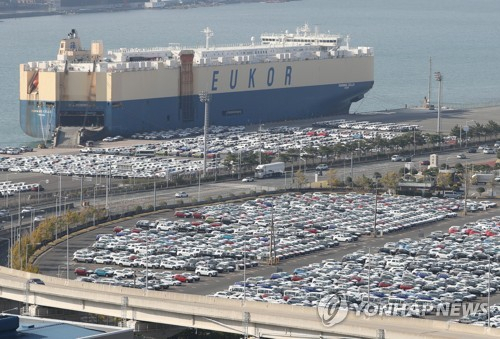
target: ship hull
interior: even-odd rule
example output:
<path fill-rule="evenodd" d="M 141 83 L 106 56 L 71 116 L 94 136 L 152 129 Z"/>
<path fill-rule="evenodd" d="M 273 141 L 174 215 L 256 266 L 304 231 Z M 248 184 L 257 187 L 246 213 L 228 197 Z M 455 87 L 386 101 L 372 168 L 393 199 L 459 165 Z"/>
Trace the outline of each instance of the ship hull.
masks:
<path fill-rule="evenodd" d="M 285 121 L 349 113 L 351 103 L 360 100 L 374 85 L 374 58 L 370 49 L 340 50 L 332 54 L 324 47 L 306 45 L 254 45 L 232 48 L 186 50 L 154 49 L 149 50 L 123 49 L 108 52 L 113 59 L 104 58 L 101 44 L 93 44 L 90 52 L 80 49 L 80 43 L 74 30 L 62 42 L 57 61 L 31 62 L 20 65 L 20 124 L 25 133 L 36 138 L 49 139 L 58 127 L 96 128 L 111 136 L 116 135 L 129 136 L 136 133 L 204 126 L 205 105 L 199 98 L 199 93 L 207 93 L 210 99 L 208 104 L 210 125 L 233 126 Z"/>
<path fill-rule="evenodd" d="M 25 100 L 20 102 L 21 126 L 25 133 L 36 138 L 48 138 L 47 132 L 52 130 L 51 126 L 66 125 L 81 126 L 83 117 L 86 116 L 85 126 L 103 126 L 106 133 L 112 135 L 131 135 L 135 133 L 203 126 L 205 109 L 197 94 L 183 98 L 194 106 L 194 119 L 190 121 L 183 121 L 179 108 L 181 104 L 179 97 L 121 101 L 119 106 L 97 101 L 92 103 L 91 112 L 82 112 L 82 108 L 88 105 L 88 101 L 56 101 L 52 107 L 36 101 Z M 270 90 L 262 90 L 247 92 L 212 94 L 209 103 L 209 125 L 222 125 L 227 126 L 257 124 L 337 115 L 349 113 L 351 103 L 360 100 L 364 95 L 373 86 L 373 82 L 351 83 L 348 89 L 339 84 Z M 58 114 L 57 111 L 65 111 L 64 115 Z"/>

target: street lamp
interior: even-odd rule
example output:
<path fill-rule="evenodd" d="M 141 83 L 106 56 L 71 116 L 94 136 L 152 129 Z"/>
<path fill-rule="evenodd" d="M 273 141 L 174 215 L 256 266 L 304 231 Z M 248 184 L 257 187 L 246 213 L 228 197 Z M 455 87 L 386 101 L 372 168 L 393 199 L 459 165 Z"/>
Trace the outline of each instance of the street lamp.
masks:
<path fill-rule="evenodd" d="M 488 289 L 487 308 L 487 323 L 488 329 L 490 326 L 490 300 L 491 276 L 491 256 L 489 256 L 488 259 Z"/>
<path fill-rule="evenodd" d="M 201 185 L 201 173 L 198 169 L 198 202 L 200 201 Z"/>
<path fill-rule="evenodd" d="M 368 291 L 368 307 L 370 307 L 370 294 L 371 274 L 371 247 L 368 247 L 369 252 L 368 255 Z"/>
<path fill-rule="evenodd" d="M 157 206 L 156 199 L 157 199 L 156 192 L 156 173 L 154 176 L 154 188 L 153 205 L 153 210 L 156 211 L 156 204 Z"/>
<path fill-rule="evenodd" d="M 378 193 L 378 178 L 379 177 L 375 176 L 375 201 L 374 216 L 373 233 L 373 237 L 376 238 L 377 236 L 377 213 L 378 201 L 377 197 Z"/>
<path fill-rule="evenodd" d="M 150 236 L 146 235 L 146 283 L 146 293 L 148 292 L 149 284 L 149 247 L 149 237 Z"/>
<path fill-rule="evenodd" d="M 11 239 L 2 237 L 0 237 L 0 239 L 5 240 L 7 240 L 8 244 L 7 267 L 12 268 L 11 247 Z"/>
<path fill-rule="evenodd" d="M 466 161 L 465 167 L 465 171 L 464 175 L 465 175 L 464 181 L 465 179 L 464 186 L 464 216 L 468 215 L 467 214 L 467 204 L 468 186 L 468 164 Z"/>
<path fill-rule="evenodd" d="M 465 122 L 465 126 L 463 128 L 464 132 L 465 130 L 466 136 L 466 148 L 468 145 L 468 132 L 470 129 L 470 127 L 468 125 L 469 122 L 475 122 L 475 120 L 468 120 Z"/>
<path fill-rule="evenodd" d="M 440 117 L 441 109 L 441 99 L 442 83 L 443 75 L 439 72 L 435 72 L 434 74 L 435 80 L 439 82 L 438 93 L 438 107 L 437 126 L 437 133 L 438 133 L 440 149 L 441 149 L 441 115 Z"/>
<path fill-rule="evenodd" d="M 38 181 L 37 194 L 37 204 L 41 203 L 40 202 L 40 190 L 42 181 L 40 181 L 39 183 Z M 44 180 L 45 183 L 47 184 L 49 183 L 49 179 Z"/>
<path fill-rule="evenodd" d="M 261 125 L 260 123 L 258 132 L 259 142 L 259 165 L 262 164 L 262 143 L 261 138 L 262 124 Z"/>
<path fill-rule="evenodd" d="M 26 243 L 25 261 L 25 268 L 27 271 L 28 267 L 28 250 L 32 245 L 36 246 L 41 244 L 39 243 L 34 244 L 28 243 Z"/>
<path fill-rule="evenodd" d="M 446 157 L 445 163 L 446 165 L 446 170 L 450 169 L 449 168 L 448 159 L 452 157 Z"/>
<path fill-rule="evenodd" d="M 25 259 L 25 267 L 27 271 L 28 268 L 28 250 L 31 245 L 32 244 L 28 243 L 26 244 Z"/>
<path fill-rule="evenodd" d="M 69 224 L 70 223 L 66 222 L 66 279 L 69 280 Z"/>
<path fill-rule="evenodd" d="M 211 95 L 206 91 L 201 91 L 199 94 L 200 101 L 205 104 L 204 105 L 204 144 L 203 171 L 203 175 L 206 176 L 207 164 L 207 141 L 208 137 L 209 117 L 209 104 L 211 99 Z"/>

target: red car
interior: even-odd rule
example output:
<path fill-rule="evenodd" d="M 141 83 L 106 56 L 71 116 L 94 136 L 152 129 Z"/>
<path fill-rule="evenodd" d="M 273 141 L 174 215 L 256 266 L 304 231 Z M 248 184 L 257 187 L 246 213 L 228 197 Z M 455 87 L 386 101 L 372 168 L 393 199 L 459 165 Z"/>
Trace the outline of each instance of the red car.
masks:
<path fill-rule="evenodd" d="M 89 270 L 84 267 L 77 267 L 74 271 L 75 275 L 80 276 L 87 276 L 93 273 L 93 271 Z"/>
<path fill-rule="evenodd" d="M 174 215 L 175 217 L 182 218 L 188 218 L 192 217 L 192 213 L 187 211 L 176 211 Z"/>
<path fill-rule="evenodd" d="M 176 274 L 172 276 L 172 278 L 183 283 L 185 283 L 189 280 L 186 277 L 180 274 Z"/>
<path fill-rule="evenodd" d="M 304 279 L 302 276 L 296 275 L 294 275 L 291 277 L 291 281 L 300 281 Z"/>
<path fill-rule="evenodd" d="M 413 289 L 414 287 L 413 285 L 406 283 L 404 283 L 399 286 L 400 289 L 405 291 L 408 290 Z"/>

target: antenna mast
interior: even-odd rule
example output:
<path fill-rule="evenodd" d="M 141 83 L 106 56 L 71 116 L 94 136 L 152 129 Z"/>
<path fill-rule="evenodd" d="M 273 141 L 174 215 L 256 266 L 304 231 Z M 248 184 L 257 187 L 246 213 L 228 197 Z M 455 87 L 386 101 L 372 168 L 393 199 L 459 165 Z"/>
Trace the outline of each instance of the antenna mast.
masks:
<path fill-rule="evenodd" d="M 205 35 L 206 41 L 206 49 L 210 48 L 209 47 L 209 41 L 212 36 L 213 38 L 214 32 L 208 27 L 207 27 L 202 31 Z"/>
<path fill-rule="evenodd" d="M 428 90 L 427 105 L 430 110 L 431 98 L 431 92 L 432 74 L 432 57 L 430 57 L 429 60 L 429 75 Z"/>

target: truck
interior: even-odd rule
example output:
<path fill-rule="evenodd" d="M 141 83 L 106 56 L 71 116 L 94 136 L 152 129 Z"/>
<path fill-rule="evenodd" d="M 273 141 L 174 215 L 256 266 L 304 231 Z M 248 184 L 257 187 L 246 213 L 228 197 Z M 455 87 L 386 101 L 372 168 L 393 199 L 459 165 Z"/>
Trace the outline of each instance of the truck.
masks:
<path fill-rule="evenodd" d="M 491 173 L 487 174 L 478 174 L 480 173 L 472 175 L 472 181 L 478 184 L 484 184 L 488 183 L 492 181 L 494 177 L 494 174 Z"/>
<path fill-rule="evenodd" d="M 261 178 L 278 177 L 283 175 L 285 171 L 285 163 L 283 162 L 274 162 L 276 163 L 262 164 L 257 166 L 255 170 L 255 177 L 257 178 Z"/>

